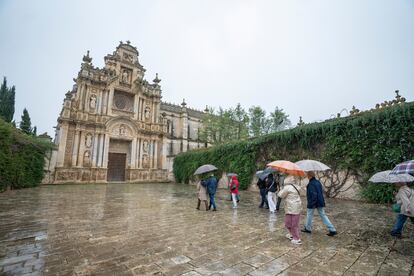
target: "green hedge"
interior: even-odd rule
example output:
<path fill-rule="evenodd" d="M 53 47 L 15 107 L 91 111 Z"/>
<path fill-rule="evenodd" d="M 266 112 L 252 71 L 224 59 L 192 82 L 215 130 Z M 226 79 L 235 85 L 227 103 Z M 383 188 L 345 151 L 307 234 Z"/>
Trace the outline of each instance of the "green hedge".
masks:
<path fill-rule="evenodd" d="M 279 159 L 295 161 L 303 159 L 317 159 L 338 170 L 349 170 L 356 175 L 362 186 L 362 194 L 366 199 L 376 202 L 390 202 L 392 198 L 392 189 L 380 185 L 384 184 L 368 184 L 367 179 L 376 172 L 393 168 L 396 164 L 414 158 L 414 103 L 406 103 L 399 105 L 385 108 L 378 110 L 368 111 L 352 116 L 328 120 L 321 123 L 308 124 L 288 130 L 245 141 L 234 142 L 205 149 L 195 150 L 179 154 L 174 160 L 173 171 L 177 181 L 188 183 L 195 169 L 202 164 L 210 163 L 215 165 L 221 170 L 217 173 L 226 172 L 234 172 L 239 174 L 240 185 L 242 189 L 247 188 L 255 171 L 264 167 L 266 163 Z"/>
<path fill-rule="evenodd" d="M 37 186 L 42 180 L 44 171 L 43 170 L 45 162 L 45 153 L 52 148 L 52 144 L 39 138 L 28 136 L 8 123 L 0 119 L 0 191 L 3 191 L 9 188 L 12 189 L 16 189 Z"/>

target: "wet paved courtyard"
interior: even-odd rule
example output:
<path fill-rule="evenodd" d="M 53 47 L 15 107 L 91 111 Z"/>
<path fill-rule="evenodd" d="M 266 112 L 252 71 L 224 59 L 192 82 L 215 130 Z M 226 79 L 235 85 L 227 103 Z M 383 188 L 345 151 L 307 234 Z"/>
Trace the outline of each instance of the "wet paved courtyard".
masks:
<path fill-rule="evenodd" d="M 238 209 L 233 210 L 224 190 L 218 192 L 218 212 L 196 210 L 195 186 L 172 184 L 112 184 L 107 185 L 70 185 L 50 186 L 14 191 L 0 195 L 0 274 L 9 275 L 35 274 L 42 275 L 409 275 L 413 275 L 414 255 L 414 244 L 413 225 L 407 222 L 402 239 L 397 240 L 387 235 L 395 217 L 388 207 L 347 201 L 329 200 L 326 211 L 340 234 L 334 237 L 328 237 L 319 217 L 315 216 L 313 234 L 301 234 L 303 245 L 294 247 L 285 237 L 286 232 L 283 225 L 283 213 L 274 215 L 258 207 L 259 196 L 253 192 L 241 192 L 242 200 Z"/>

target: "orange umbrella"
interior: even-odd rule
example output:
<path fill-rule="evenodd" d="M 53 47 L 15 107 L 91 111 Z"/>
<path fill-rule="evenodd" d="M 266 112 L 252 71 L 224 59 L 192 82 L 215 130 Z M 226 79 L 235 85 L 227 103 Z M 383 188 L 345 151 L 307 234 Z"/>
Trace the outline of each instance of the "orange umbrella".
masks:
<path fill-rule="evenodd" d="M 283 160 L 276 160 L 266 165 L 268 166 L 278 170 L 279 171 L 284 172 L 291 175 L 296 176 L 305 176 L 305 172 L 297 165 L 296 164 L 289 161 Z"/>

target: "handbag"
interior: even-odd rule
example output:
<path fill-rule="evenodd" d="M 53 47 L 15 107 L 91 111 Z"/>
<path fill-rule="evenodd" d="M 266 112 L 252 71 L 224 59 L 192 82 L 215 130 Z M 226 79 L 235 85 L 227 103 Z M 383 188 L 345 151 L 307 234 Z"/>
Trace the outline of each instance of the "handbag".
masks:
<path fill-rule="evenodd" d="M 400 213 L 401 211 L 401 204 L 397 203 L 396 203 L 392 205 L 392 211 L 396 213 Z"/>

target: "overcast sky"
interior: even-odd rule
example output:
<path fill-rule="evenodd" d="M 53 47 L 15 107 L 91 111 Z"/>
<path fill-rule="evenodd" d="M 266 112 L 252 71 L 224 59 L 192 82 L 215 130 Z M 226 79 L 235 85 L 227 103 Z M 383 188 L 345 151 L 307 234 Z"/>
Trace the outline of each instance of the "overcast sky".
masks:
<path fill-rule="evenodd" d="M 140 62 L 147 69 L 146 79 L 152 81 L 157 71 L 162 80 L 163 100 L 179 104 L 184 97 L 190 107 L 204 109 L 205 105 L 228 107 L 241 103 L 246 109 L 252 105 L 260 105 L 269 113 L 276 106 L 284 109 L 295 125 L 301 115 L 305 122 L 324 120 L 345 108 L 349 110 L 354 105 L 360 109 L 367 109 L 382 101 L 394 99 L 394 90 L 398 89 L 411 102 L 414 98 L 414 0 L 337 0 L 236 1 L 226 0 L 105 1 L 101 0 L 41 1 L 0 0 L 0 76 L 6 76 L 9 83 L 17 87 L 15 120 L 19 121 L 24 107 L 28 108 L 33 124 L 38 127 L 38 133 L 52 133 L 66 93 L 71 87 L 80 67 L 82 57 L 89 49 L 95 66 L 103 67 L 103 56 L 114 51 L 120 40 L 129 40 L 138 49 Z"/>

